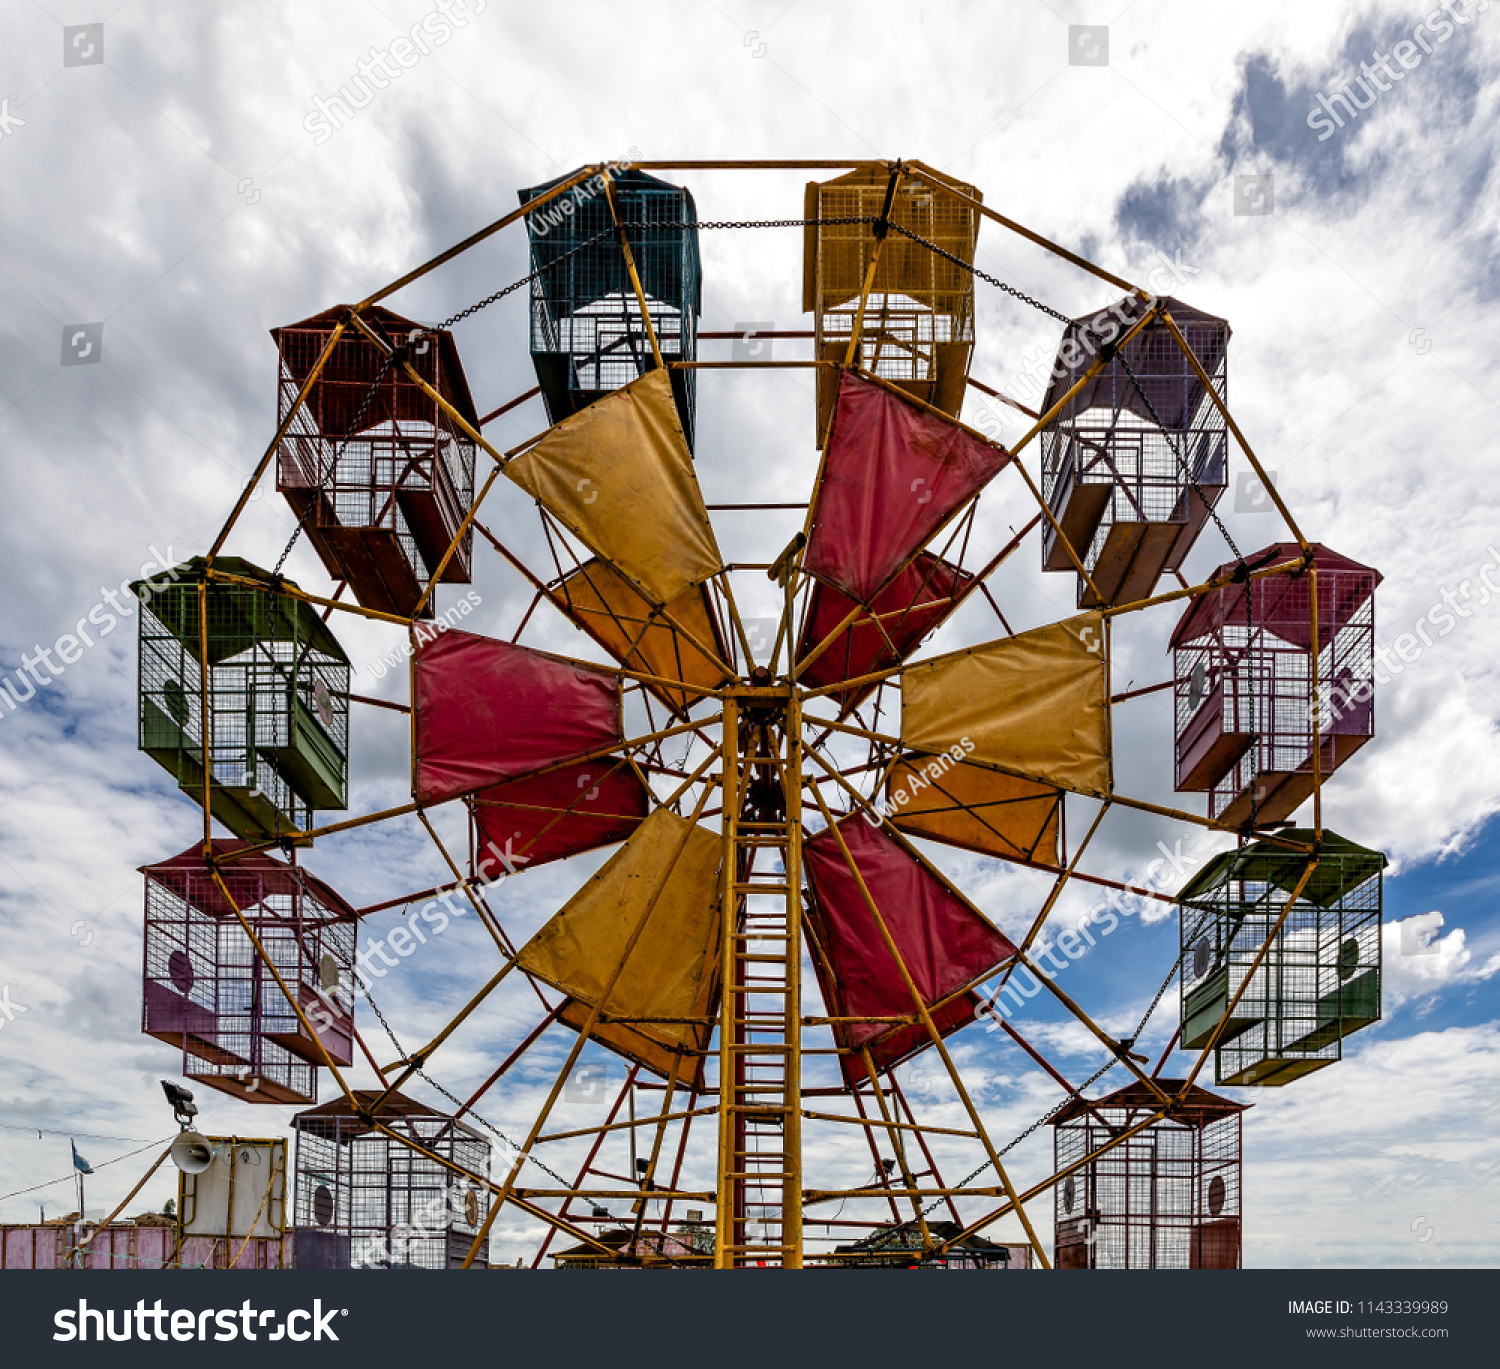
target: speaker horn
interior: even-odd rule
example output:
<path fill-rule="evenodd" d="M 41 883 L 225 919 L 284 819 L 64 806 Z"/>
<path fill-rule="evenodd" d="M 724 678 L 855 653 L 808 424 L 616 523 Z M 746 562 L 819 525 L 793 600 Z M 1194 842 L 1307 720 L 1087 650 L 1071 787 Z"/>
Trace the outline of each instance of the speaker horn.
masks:
<path fill-rule="evenodd" d="M 205 1172 L 212 1164 L 214 1149 L 207 1138 L 198 1132 L 185 1130 L 179 1134 L 170 1149 L 170 1158 L 177 1167 L 186 1174 L 195 1175 Z"/>

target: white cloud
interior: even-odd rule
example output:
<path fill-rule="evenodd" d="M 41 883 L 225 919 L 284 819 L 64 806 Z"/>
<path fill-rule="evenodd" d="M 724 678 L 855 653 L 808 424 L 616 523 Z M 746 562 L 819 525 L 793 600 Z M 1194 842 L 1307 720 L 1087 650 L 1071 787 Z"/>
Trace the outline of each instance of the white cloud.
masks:
<path fill-rule="evenodd" d="M 492 7 L 320 148 L 301 129 L 313 93 L 333 91 L 368 49 L 426 11 L 428 0 L 397 0 L 394 23 L 365 4 L 128 5 L 108 20 L 108 67 L 59 70 L 57 26 L 37 6 L 11 5 L 2 83 L 28 124 L 0 143 L 8 194 L 0 202 L 0 433 L 8 468 L 0 537 L 2 674 L 36 641 L 50 642 L 168 538 L 207 546 L 274 424 L 274 357 L 265 329 L 364 293 L 515 205 L 514 190 L 634 143 L 649 156 L 864 156 L 911 152 L 976 182 L 1005 213 L 1138 279 L 1163 248 L 1202 268 L 1184 295 L 1234 322 L 1231 396 L 1240 420 L 1312 537 L 1381 567 L 1380 640 L 1410 629 L 1445 587 L 1473 577 L 1495 536 L 1497 496 L 1473 466 L 1493 434 L 1495 196 L 1486 175 L 1500 23 L 1475 24 L 1447 70 L 1423 69 L 1348 135 L 1351 185 L 1283 159 L 1271 131 L 1233 166 L 1220 151 L 1226 128 L 1251 136 L 1240 55 L 1263 53 L 1288 82 L 1328 69 L 1355 16 L 1290 0 L 1232 11 L 1136 4 L 1114 21 L 1115 73 L 1063 66 L 1065 25 L 1045 8 L 868 6 L 853 30 L 837 7 L 746 1 L 732 12 L 659 6 L 627 25 L 615 6 Z M 0 978 L 29 1009 L 0 1035 L 0 1107 L 7 1120 L 149 1139 L 165 1130 L 157 1079 L 181 1058 L 139 1034 L 140 885 L 135 866 L 185 848 L 200 831 L 197 810 L 135 748 L 133 645 L 120 632 L 19 713 L 0 717 Z M 1385 1228 L 1329 1199 L 1347 1179 L 1310 1136 L 1380 1152 L 1372 1183 L 1407 1184 L 1405 1165 L 1478 1165 L 1483 1142 L 1468 1124 L 1495 1078 L 1493 1028 L 1395 1039 L 1399 1017 L 1343 1063 L 1266 1100 L 1250 1117 L 1254 1261 L 1355 1260 L 1387 1249 Z M 1330 824 L 1355 839 L 1390 850 L 1409 868 L 1460 849 L 1500 807 L 1500 688 L 1492 620 L 1476 614 L 1380 692 L 1380 734 L 1326 789 Z M 780 371 L 770 378 L 703 377 L 699 466 L 710 498 L 800 498 L 815 465 L 806 381 Z M 765 317 L 800 329 L 800 233 L 706 237 L 705 328 Z M 490 973 L 485 938 L 472 926 L 425 950 L 378 987 L 404 1044 L 425 1037 Z M 445 875 L 424 834 L 410 822 L 318 845 L 306 862 L 361 904 L 427 886 Z M 523 295 L 469 320 L 461 343 L 481 408 L 531 387 Z M 1153 694 L 1118 709 L 1115 739 L 1122 787 L 1162 802 L 1200 803 L 1172 793 L 1167 698 Z M 397 306 L 436 319 L 526 272 L 523 238 L 512 231 L 403 295 Z M 1115 294 L 988 225 L 979 248 L 984 268 L 1072 313 Z M 1453 928 L 1429 957 L 1386 956 L 1393 1007 L 1490 980 L 1500 966 Z M 1056 343 L 1055 322 L 981 286 L 975 376 L 1004 382 L 1030 350 Z M 434 1064 L 435 1076 L 461 1094 L 482 1080 L 535 1016 L 524 994 L 476 1017 Z M 788 217 L 800 211 L 802 172 L 689 176 L 705 218 Z M 404 724 L 384 713 L 355 719 L 354 811 L 397 803 L 406 789 Z M 1028 927 L 1052 880 L 945 852 L 943 865 L 1014 936 Z M 1072 612 L 1072 581 L 1039 572 L 1033 538 L 994 578 L 995 594 L 1019 627 Z M 1179 827 L 1114 809 L 1083 868 L 1135 880 Z M 508 930 L 524 937 L 595 867 L 578 861 L 507 883 L 494 897 Z M 569 1042 L 557 1032 L 480 1109 L 513 1133 L 525 1131 Z M 1030 1066 L 1008 1084 L 980 1052 L 975 1065 L 996 1135 L 1016 1135 L 1057 1096 Z M 1119 625 L 1116 688 L 1164 678 L 1169 611 Z M 5 1132 L 0 1193 L 67 1174 L 65 1138 Z M 1189 209 L 1135 238 L 1119 230 L 1121 196 L 1160 177 L 1193 182 Z M 252 503 L 232 549 L 270 564 L 293 531 L 279 495 Z M 491 557 L 480 566 L 485 631 L 510 634 L 531 592 Z M 849 1127 L 809 1158 L 821 1181 L 859 1181 L 871 1157 Z M 1233 217 L 1229 175 L 1275 164 L 1277 214 Z M 103 366 L 57 369 L 62 324 L 105 319 Z M 500 482 L 489 519 L 544 564 L 532 509 Z M 220 1129 L 282 1129 L 292 1108 L 252 1109 L 212 1095 L 204 1111 Z M 1028 1026 L 1039 1045 L 1088 1064 L 1103 1053 L 1082 1025 Z M 394 628 L 340 620 L 351 657 L 368 668 L 400 638 Z M 1031 514 L 1017 479 L 980 516 L 990 546 Z M 1423 1250 L 1494 1262 L 1496 1241 L 1475 1217 L 1456 1246 L 1445 1228 Z M 527 640 L 576 655 L 592 651 L 556 619 L 538 616 Z M 1247 550 L 1280 535 L 1272 521 L 1224 512 Z M 328 587 L 304 540 L 287 566 L 308 587 Z M 495 425 L 517 442 L 542 425 L 536 403 Z M 1073 885 L 1054 914 L 1066 926 L 1101 896 Z M 1045 1131 L 1018 1148 L 1016 1164 L 1038 1174 L 1048 1159 Z M 747 532 L 725 531 L 727 552 L 754 561 L 767 549 Z M 134 1182 L 125 1161 L 95 1182 L 102 1201 Z M 1359 13 L 1405 23 L 1405 0 L 1386 0 Z M 1224 556 L 1207 536 L 1188 569 L 1202 572 Z M 517 1218 L 498 1234 L 511 1257 L 531 1224 Z M 1477 112 L 1466 121 L 1449 109 L 1469 81 Z M 964 631 L 995 632 L 976 597 Z M 364 690 L 400 696 L 403 678 L 370 679 Z M 29 1196 L 3 1205 L 6 1220 L 32 1216 Z M 741 40 L 752 27 L 769 43 L 762 61 Z M 1075 842 L 1090 816 L 1080 803 L 1068 815 Z M 957 620 L 933 649 L 965 643 Z"/>
<path fill-rule="evenodd" d="M 1441 936 L 1446 918 L 1436 910 L 1383 925 L 1383 994 L 1390 1011 L 1410 1001 L 1430 998 L 1448 987 L 1485 982 L 1500 971 L 1500 952 L 1476 965 L 1463 928 L 1456 928 Z"/>
<path fill-rule="evenodd" d="M 1245 1119 L 1246 1264 L 1260 1266 L 1396 1266 L 1412 1264 L 1491 1264 L 1493 1226 L 1500 1212 L 1493 1137 L 1500 1114 L 1500 1024 L 1492 1023 L 1390 1040 L 1372 1032 L 1367 1044 L 1350 1046 L 1343 1061 L 1281 1089 L 1262 1089 Z"/>

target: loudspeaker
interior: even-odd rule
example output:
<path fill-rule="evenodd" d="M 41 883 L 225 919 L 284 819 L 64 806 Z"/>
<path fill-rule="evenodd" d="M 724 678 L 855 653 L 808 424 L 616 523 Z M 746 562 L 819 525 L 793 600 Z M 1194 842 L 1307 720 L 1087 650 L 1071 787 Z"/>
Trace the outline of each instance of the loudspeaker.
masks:
<path fill-rule="evenodd" d="M 212 1162 L 214 1151 L 207 1138 L 196 1131 L 183 1131 L 171 1145 L 170 1157 L 175 1165 L 186 1174 L 196 1175 L 205 1172 Z"/>

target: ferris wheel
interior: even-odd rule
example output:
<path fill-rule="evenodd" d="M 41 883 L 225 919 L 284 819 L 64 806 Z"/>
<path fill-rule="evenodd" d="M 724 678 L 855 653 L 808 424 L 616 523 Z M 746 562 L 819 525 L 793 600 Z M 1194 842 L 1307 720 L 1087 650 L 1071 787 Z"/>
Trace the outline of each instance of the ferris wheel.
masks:
<path fill-rule="evenodd" d="M 483 1263 L 499 1214 L 517 1210 L 545 1231 L 531 1258 L 573 1265 L 1239 1267 L 1243 1253 L 1239 1131 L 1245 1102 L 1201 1087 L 1279 1086 L 1339 1059 L 1343 1038 L 1380 1017 L 1380 856 L 1323 828 L 1322 785 L 1373 733 L 1374 571 L 1305 538 L 1227 408 L 1228 323 L 1179 300 L 1155 297 L 1002 216 L 967 185 L 916 161 L 595 165 L 521 194 L 521 208 L 368 298 L 278 329 L 280 424 L 214 546 L 164 585 L 141 582 L 141 744 L 203 809 L 203 843 L 147 869 L 144 1030 L 182 1050 L 183 1074 L 247 1102 L 313 1103 L 325 1069 L 341 1098 L 315 1110 L 319 1137 L 372 1136 L 465 1188 L 451 1263 Z M 701 449 L 697 373 L 732 367 L 813 371 L 817 477 L 780 504 L 708 504 L 698 474 L 727 455 Z M 1177 906 L 1181 946 L 1134 1031 L 1114 1035 L 1041 964 L 1037 943 L 1073 881 Z M 700 234 L 792 230 L 804 238 L 800 358 L 698 354 L 738 336 L 702 331 Z M 489 956 L 443 1030 L 420 1042 L 385 1013 L 356 956 L 361 918 L 406 907 L 404 939 L 426 941 L 471 914 L 489 935 Z M 356 909 L 303 863 L 315 840 L 415 815 L 437 846 L 452 881 Z M 1222 833 L 1224 849 L 1181 890 L 1139 889 L 1089 863 L 1091 841 L 1114 810 Z M 1060 342 L 1036 409 L 972 376 L 978 288 L 1053 320 Z M 421 324 L 387 307 L 390 296 L 513 223 L 527 231 L 531 272 L 439 324 Z M 1056 1091 L 1055 1103 L 1017 1138 L 994 1136 L 949 1047 L 963 1030 L 1002 1031 Z M 537 389 L 481 414 L 459 358 L 463 319 L 525 288 Z M 412 800 L 379 813 L 324 820 L 347 805 L 352 703 L 410 714 Z M 1070 318 L 978 268 L 975 248 L 982 226 L 1020 236 L 1118 292 L 1092 316 Z M 701 222 L 692 193 L 653 172 L 799 170 L 841 174 L 808 185 L 799 218 Z M 226 552 L 238 518 L 271 471 L 335 588 L 307 589 L 244 559 Z M 1171 697 L 1176 788 L 1207 811 L 1132 796 L 1115 766 L 1115 733 Z M 409 703 L 356 696 L 334 624 L 345 613 L 393 625 L 409 635 Z M 1042 873 L 1049 887 L 1019 934 L 941 870 L 933 843 Z M 497 909 L 501 881 L 606 849 L 602 864 L 535 934 L 518 944 Z M 989 579 L 1023 553 L 1076 584 L 1077 613 L 1014 632 Z M 467 1100 L 444 1084 L 444 1045 L 506 1002 L 531 1023 Z M 1087 1031 L 1107 1060 L 1090 1080 L 1069 1080 L 1005 1009 L 1038 992 Z M 1113 643 L 1145 616 L 1176 616 L 1166 681 L 1116 693 Z M 508 639 L 466 625 L 476 557 L 494 554 L 532 597 Z M 1285 522 L 1281 541 L 1241 550 L 1216 509 L 1242 457 Z M 540 1041 L 564 1043 L 541 1104 L 519 1135 L 483 1115 Z M 714 514 L 792 510 L 803 526 L 752 563 L 725 560 Z M 449 1125 L 501 1147 L 495 1168 L 408 1124 L 417 1082 L 456 1105 Z M 502 476 L 534 504 L 548 564 L 532 565 L 484 506 Z M 584 1127 L 558 1122 L 570 1081 L 602 1050 L 625 1071 Z M 959 418 L 971 389 L 1025 413 L 1025 434 L 1006 446 Z M 898 1074 L 920 1058 L 952 1090 L 960 1125 L 936 1125 Z M 505 451 L 485 439 L 485 425 L 540 392 L 550 426 Z M 603 664 L 527 644 L 540 616 L 555 613 L 588 636 Z M 854 1143 L 872 1158 L 864 1182 L 816 1185 L 810 1158 Z M 1181 1023 L 1155 1067 L 1136 1045 L 1175 982 Z M 1052 1170 L 1020 1175 L 1010 1152 L 1043 1124 L 1056 1136 Z M 989 615 L 967 645 L 933 654 L 926 644 L 968 604 Z M 350 1210 L 319 1163 L 308 1222 L 335 1227 Z M 450 851 L 427 814 L 448 803 L 467 809 L 468 851 Z M 1224 542 L 1223 565 L 1198 586 L 1182 575 L 1189 552 L 1206 536 Z M 996 502 L 1029 520 L 1004 546 L 986 543 Z M 362 1057 L 381 1087 L 353 1089 L 344 1072 Z M 1007 1218 L 1022 1232 L 1014 1246 L 984 1236 Z"/>

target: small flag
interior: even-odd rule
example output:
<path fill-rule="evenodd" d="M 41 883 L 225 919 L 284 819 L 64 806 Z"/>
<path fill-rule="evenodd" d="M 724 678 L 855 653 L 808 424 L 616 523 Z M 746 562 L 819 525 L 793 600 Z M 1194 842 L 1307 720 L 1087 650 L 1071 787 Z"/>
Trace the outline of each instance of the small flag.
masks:
<path fill-rule="evenodd" d="M 76 1148 L 76 1144 L 70 1140 L 70 1145 L 72 1148 L 72 1158 L 75 1169 L 84 1174 L 89 1175 L 93 1174 L 94 1170 L 84 1158 L 80 1156 Z"/>

